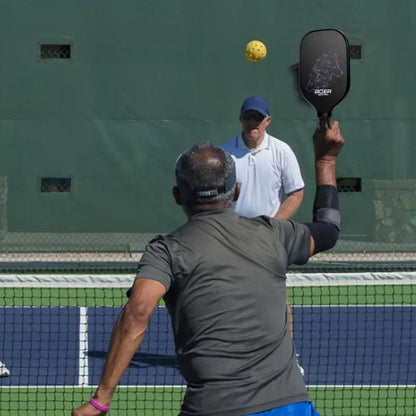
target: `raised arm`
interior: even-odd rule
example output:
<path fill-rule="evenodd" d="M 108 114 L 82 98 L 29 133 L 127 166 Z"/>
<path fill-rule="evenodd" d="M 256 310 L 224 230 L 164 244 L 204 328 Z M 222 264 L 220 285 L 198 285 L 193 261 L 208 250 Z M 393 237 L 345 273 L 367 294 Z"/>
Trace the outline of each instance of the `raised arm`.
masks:
<path fill-rule="evenodd" d="M 315 160 L 316 185 L 317 185 L 313 210 L 313 222 L 307 224 L 311 232 L 311 255 L 332 248 L 337 241 L 341 224 L 341 217 L 338 205 L 338 197 L 336 183 L 336 159 L 342 148 L 344 141 L 337 121 L 332 122 L 331 128 L 322 120 L 320 125 L 316 130 L 313 137 Z"/>
<path fill-rule="evenodd" d="M 336 159 L 342 148 L 344 141 L 339 126 L 339 122 L 337 121 L 332 122 L 331 128 L 328 128 L 327 124 L 321 121 L 320 126 L 315 131 L 313 138 L 315 157 L 315 161 L 316 181 L 317 185 L 332 185 L 336 187 Z"/>

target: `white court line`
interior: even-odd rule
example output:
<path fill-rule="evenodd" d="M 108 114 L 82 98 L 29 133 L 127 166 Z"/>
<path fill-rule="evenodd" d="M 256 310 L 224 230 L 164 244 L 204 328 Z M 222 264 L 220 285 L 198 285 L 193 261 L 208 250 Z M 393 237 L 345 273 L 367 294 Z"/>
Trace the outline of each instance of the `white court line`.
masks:
<path fill-rule="evenodd" d="M 78 386 L 88 386 L 89 378 L 88 353 L 88 324 L 87 307 L 80 307 L 80 317 L 79 340 L 79 373 Z"/>

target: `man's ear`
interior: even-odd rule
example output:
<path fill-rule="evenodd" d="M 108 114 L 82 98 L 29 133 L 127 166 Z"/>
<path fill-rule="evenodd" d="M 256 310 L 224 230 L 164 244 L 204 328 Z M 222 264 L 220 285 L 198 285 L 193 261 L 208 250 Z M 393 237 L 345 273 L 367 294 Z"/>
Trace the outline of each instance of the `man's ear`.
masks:
<path fill-rule="evenodd" d="M 238 198 L 240 193 L 241 187 L 240 183 L 237 182 L 235 187 L 235 191 L 233 199 L 234 202 L 237 201 Z"/>
<path fill-rule="evenodd" d="M 266 116 L 266 127 L 270 125 L 272 121 L 272 117 L 270 116 Z"/>
<path fill-rule="evenodd" d="M 173 196 L 177 205 L 182 206 L 183 206 L 183 201 L 178 186 L 174 186 L 172 189 Z"/>

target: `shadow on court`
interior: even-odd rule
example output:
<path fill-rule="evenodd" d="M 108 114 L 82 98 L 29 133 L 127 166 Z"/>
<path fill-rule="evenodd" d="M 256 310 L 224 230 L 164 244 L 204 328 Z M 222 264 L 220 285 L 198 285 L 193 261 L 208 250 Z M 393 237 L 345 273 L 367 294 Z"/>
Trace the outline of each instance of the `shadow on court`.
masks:
<path fill-rule="evenodd" d="M 179 365 L 175 356 L 167 356 L 159 354 L 137 353 L 133 356 L 128 368 L 145 368 L 157 366 L 160 366 L 168 368 L 179 369 Z M 88 351 L 88 357 L 100 359 L 104 361 L 106 357 L 106 351 Z"/>

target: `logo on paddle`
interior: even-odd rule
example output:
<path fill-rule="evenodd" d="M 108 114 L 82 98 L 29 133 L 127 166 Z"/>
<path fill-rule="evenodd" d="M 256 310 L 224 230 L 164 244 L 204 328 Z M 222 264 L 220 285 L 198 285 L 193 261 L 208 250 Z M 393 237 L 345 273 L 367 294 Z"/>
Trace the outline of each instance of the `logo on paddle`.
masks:
<path fill-rule="evenodd" d="M 314 92 L 315 95 L 320 96 L 327 96 L 331 94 L 332 93 L 332 89 L 315 89 Z"/>
<path fill-rule="evenodd" d="M 338 78 L 342 76 L 343 72 L 339 64 L 337 53 L 333 50 L 329 50 L 329 51 L 322 53 L 315 61 L 306 86 L 306 91 L 310 92 L 313 91 L 315 95 L 322 96 L 330 95 L 333 91 L 329 88 L 334 78 Z"/>

